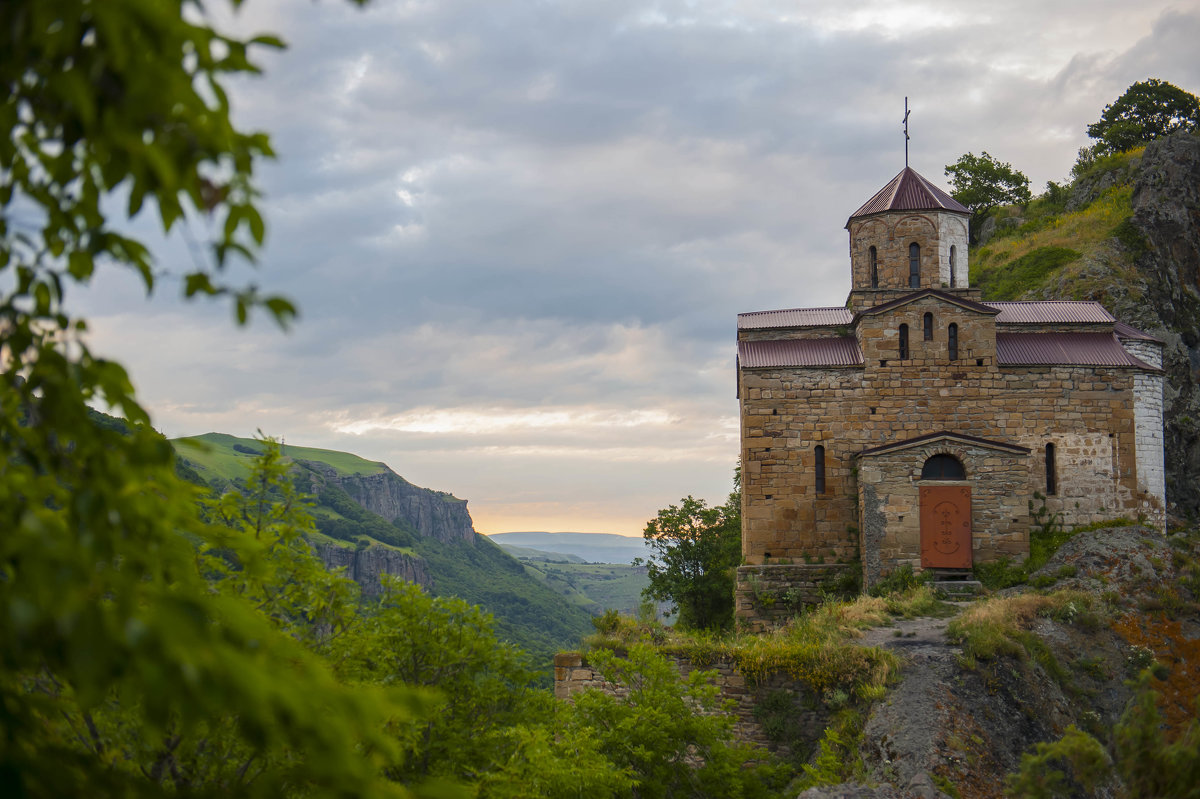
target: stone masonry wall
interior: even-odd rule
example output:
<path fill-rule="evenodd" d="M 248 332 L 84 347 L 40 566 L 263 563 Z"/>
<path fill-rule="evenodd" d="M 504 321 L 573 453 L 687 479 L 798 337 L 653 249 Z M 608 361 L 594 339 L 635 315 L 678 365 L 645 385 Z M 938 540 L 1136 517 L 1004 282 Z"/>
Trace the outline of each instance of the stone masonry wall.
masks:
<path fill-rule="evenodd" d="M 917 571 L 921 570 L 920 485 L 965 485 L 971 489 L 972 553 L 974 562 L 986 561 L 1005 556 L 1021 559 L 1028 553 L 1029 542 L 1028 481 L 1028 454 L 944 439 L 916 446 L 860 457 L 858 480 L 862 513 L 861 528 L 864 554 L 863 583 L 868 588 L 892 571 L 907 564 Z M 951 455 L 964 465 L 968 481 L 921 481 L 922 467 L 928 458 L 939 454 Z"/>
<path fill-rule="evenodd" d="M 887 312 L 861 317 L 856 332 L 868 371 L 873 367 L 903 367 L 913 370 L 952 370 L 960 365 L 987 366 L 995 362 L 995 325 L 994 316 L 966 309 L 938 298 L 928 296 Z M 899 327 L 907 323 L 909 331 L 909 358 L 901 360 L 899 356 Z M 952 362 L 949 356 L 949 324 L 958 325 L 958 358 Z M 932 339 L 927 341 L 922 334 L 925 313 L 931 314 L 933 321 Z"/>
<path fill-rule="evenodd" d="M 1134 442 L 1134 388 L 1137 371 L 1129 369 L 1058 366 L 997 367 L 987 335 L 977 335 L 972 327 L 992 327 L 992 318 L 959 310 L 934 310 L 935 336 L 933 342 L 923 342 L 920 320 L 925 308 L 919 301 L 897 310 L 909 316 L 911 359 L 900 363 L 893 358 L 868 358 L 862 368 L 806 368 L 744 369 L 740 371 L 743 483 L 743 555 L 749 565 L 783 557 L 850 561 L 859 559 L 859 520 L 856 454 L 864 449 L 945 429 L 1031 449 L 1027 481 L 1017 501 L 1024 505 L 1043 484 L 1045 443 L 1057 444 L 1059 494 L 1049 501 L 1069 525 L 1125 513 L 1136 515 L 1150 497 L 1139 490 Z M 946 322 L 959 318 L 960 359 L 949 363 L 946 353 Z M 818 496 L 815 489 L 814 446 L 825 447 L 826 490 Z M 869 335 L 884 338 L 887 320 L 883 314 L 862 320 L 881 329 Z M 971 481 L 987 478 L 968 474 Z"/>
<path fill-rule="evenodd" d="M 735 664 L 724 661 L 698 668 L 715 671 L 713 682 L 720 690 L 721 700 L 734 700 L 732 711 L 736 717 L 734 735 L 738 740 L 768 748 L 785 757 L 790 753 L 785 747 L 776 747 L 755 715 L 755 708 L 766 696 L 779 691 L 787 691 L 793 704 L 793 716 L 804 733 L 800 738 L 806 749 L 816 744 L 829 722 L 829 715 L 820 700 L 808 686 L 795 680 L 785 673 L 770 674 L 760 682 L 750 681 L 738 671 Z M 607 682 L 579 653 L 561 653 L 554 658 L 554 692 L 557 699 L 566 700 L 590 687 L 618 696 L 627 696 L 629 688 Z M 697 668 L 682 655 L 668 655 L 684 678 Z"/>
<path fill-rule="evenodd" d="M 780 625 L 805 608 L 820 604 L 848 578 L 856 579 L 857 564 L 776 564 L 738 567 L 737 572 L 735 600 L 735 619 L 757 631 Z"/>
<path fill-rule="evenodd" d="M 956 286 L 964 289 L 968 284 L 967 237 L 965 216 L 932 210 L 902 214 L 890 214 L 851 220 L 848 226 L 850 232 L 852 280 L 854 289 L 871 288 L 869 247 L 875 246 L 877 255 L 878 288 L 912 290 L 909 283 L 909 244 L 916 242 L 921 249 L 920 268 L 920 288 L 941 288 L 950 286 L 949 269 L 949 248 L 954 245 L 956 256 Z M 852 310 L 859 310 L 866 305 L 857 305 L 852 295 Z"/>
<path fill-rule="evenodd" d="M 943 213 L 938 215 L 940 228 L 938 260 L 939 268 L 938 284 L 942 287 L 965 288 L 969 286 L 968 229 L 968 218 L 958 214 Z M 954 278 L 952 282 L 950 273 L 951 261 L 951 247 L 954 247 Z"/>
<path fill-rule="evenodd" d="M 814 326 L 787 329 L 769 328 L 740 330 L 738 334 L 738 341 L 773 340 L 826 339 L 834 337 L 843 337 L 851 335 L 851 329 L 847 326 Z"/>

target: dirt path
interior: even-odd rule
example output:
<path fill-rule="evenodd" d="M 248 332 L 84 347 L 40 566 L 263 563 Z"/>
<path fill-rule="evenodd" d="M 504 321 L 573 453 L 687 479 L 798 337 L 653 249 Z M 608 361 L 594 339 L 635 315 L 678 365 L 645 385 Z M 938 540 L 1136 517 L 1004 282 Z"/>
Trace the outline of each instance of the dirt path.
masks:
<path fill-rule="evenodd" d="M 896 653 L 903 661 L 902 681 L 872 713 L 864 729 L 864 759 L 878 777 L 898 786 L 904 796 L 937 799 L 945 795 L 935 787 L 931 774 L 935 767 L 946 760 L 943 742 L 954 704 L 948 686 L 957 674 L 957 657 L 962 649 L 947 642 L 946 631 L 950 618 L 919 617 L 897 620 L 894 626 L 869 630 L 858 642 L 865 646 L 878 646 Z"/>
<path fill-rule="evenodd" d="M 946 631 L 950 618 L 921 617 L 894 621 L 893 626 L 868 629 L 855 643 L 864 646 L 877 646 L 893 652 L 902 659 L 901 680 L 873 710 L 865 725 L 862 750 L 875 787 L 852 784 L 811 789 L 801 794 L 802 799 L 950 799 L 935 786 L 932 775 L 934 767 L 944 762 L 943 738 L 953 703 L 949 701 L 947 686 L 956 676 L 956 657 L 962 650 L 946 641 Z M 964 608 L 967 603 L 954 603 Z"/>
<path fill-rule="evenodd" d="M 918 661 L 931 658 L 937 659 L 958 654 L 960 650 L 950 645 L 946 640 L 945 633 L 951 618 L 920 617 L 912 619 L 900 619 L 895 621 L 893 626 L 868 629 L 856 643 L 865 646 L 876 646 L 888 649 L 900 656 Z M 969 603 L 947 603 L 960 609 L 967 607 Z"/>

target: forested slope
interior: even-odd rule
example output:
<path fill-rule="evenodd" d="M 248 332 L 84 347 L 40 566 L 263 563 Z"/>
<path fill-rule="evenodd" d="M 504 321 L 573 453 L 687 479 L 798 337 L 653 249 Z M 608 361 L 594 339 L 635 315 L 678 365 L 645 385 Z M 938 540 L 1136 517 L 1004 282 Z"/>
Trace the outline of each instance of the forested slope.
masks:
<path fill-rule="evenodd" d="M 344 567 L 368 595 L 378 593 L 380 576 L 388 573 L 420 584 L 436 596 L 455 596 L 476 604 L 495 617 L 498 635 L 524 649 L 539 668 L 548 665 L 555 650 L 573 647 L 592 627 L 589 613 L 528 575 L 521 564 L 473 529 L 466 502 L 450 494 L 412 485 L 383 464 L 343 452 L 285 445 L 282 453 L 292 461 L 292 475 L 300 488 L 313 497 L 316 531 L 309 536 L 327 567 Z M 237 484 L 248 476 L 250 464 L 263 447 L 260 441 L 211 432 L 197 438 L 173 440 L 183 466 L 219 491 Z"/>

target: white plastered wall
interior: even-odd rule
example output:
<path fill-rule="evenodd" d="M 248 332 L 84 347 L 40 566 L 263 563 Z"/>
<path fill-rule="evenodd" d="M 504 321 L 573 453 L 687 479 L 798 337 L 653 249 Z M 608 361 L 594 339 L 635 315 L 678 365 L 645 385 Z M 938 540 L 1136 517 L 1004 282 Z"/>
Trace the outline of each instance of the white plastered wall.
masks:
<path fill-rule="evenodd" d="M 955 246 L 956 265 L 955 266 L 956 280 L 954 284 L 956 288 L 965 288 L 969 286 L 968 269 L 968 219 L 960 215 L 941 212 L 937 215 L 939 250 L 939 281 L 945 287 L 951 287 L 950 270 L 950 247 Z"/>
<path fill-rule="evenodd" d="M 1139 490 L 1156 499 L 1158 503 L 1147 503 L 1143 510 L 1149 522 L 1165 528 L 1165 471 L 1163 425 L 1163 394 L 1164 374 L 1138 371 L 1134 380 L 1134 416 L 1137 480 Z M 1128 340 L 1122 342 L 1126 350 L 1149 365 L 1162 368 L 1162 347 L 1155 342 Z"/>

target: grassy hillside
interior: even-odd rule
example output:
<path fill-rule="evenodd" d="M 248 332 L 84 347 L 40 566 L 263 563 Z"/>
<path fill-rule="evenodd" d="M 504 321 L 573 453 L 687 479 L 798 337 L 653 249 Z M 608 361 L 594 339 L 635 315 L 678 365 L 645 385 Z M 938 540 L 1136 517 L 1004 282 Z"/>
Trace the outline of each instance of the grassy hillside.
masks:
<path fill-rule="evenodd" d="M 249 472 L 249 464 L 261 448 L 259 442 L 251 438 L 242 438 L 220 433 L 209 433 L 198 436 L 171 440 L 178 455 L 187 461 L 207 483 L 233 483 L 246 477 Z M 344 475 L 370 475 L 388 471 L 384 463 L 369 461 L 349 453 L 314 448 L 285 445 L 282 449 L 285 456 L 298 460 L 314 461 L 328 465 Z"/>
<path fill-rule="evenodd" d="M 1023 208 L 1011 206 L 991 212 L 996 224 L 996 234 L 970 254 L 970 284 L 981 289 L 984 300 L 1010 300 L 1026 298 L 1097 299 L 1104 302 L 1116 276 L 1125 287 L 1136 283 L 1133 257 L 1137 251 L 1137 234 L 1130 229 L 1132 187 L 1128 183 L 1130 167 L 1144 150 L 1136 150 L 1101 160 L 1075 183 L 1096 187 L 1095 198 L 1069 213 L 1066 209 L 1070 192 L 1064 189 L 1041 196 Z"/>
<path fill-rule="evenodd" d="M 433 580 L 432 594 L 460 597 L 494 615 L 498 634 L 528 652 L 532 666 L 547 667 L 556 651 L 575 646 L 584 634 L 592 631 L 591 614 L 584 608 L 592 603 L 582 596 L 566 597 L 526 571 L 523 565 L 480 534 L 466 544 L 453 544 L 422 537 L 413 525 L 401 519 L 389 522 L 361 506 L 340 486 L 310 471 L 313 486 L 317 486 L 312 512 L 318 529 L 312 540 L 354 547 L 380 545 L 424 558 Z M 262 446 L 255 440 L 216 433 L 171 441 L 186 468 L 219 491 L 248 477 L 251 462 Z M 386 465 L 343 452 L 287 445 L 282 452 L 296 461 L 311 461 L 331 466 L 340 476 L 371 475 L 390 471 Z M 457 501 L 449 494 L 433 491 L 444 501 Z"/>
<path fill-rule="evenodd" d="M 524 560 L 526 570 L 559 594 L 593 613 L 599 613 L 611 609 L 628 614 L 636 614 L 643 600 L 641 593 L 649 584 L 646 568 L 620 564 L 541 562 Z"/>

